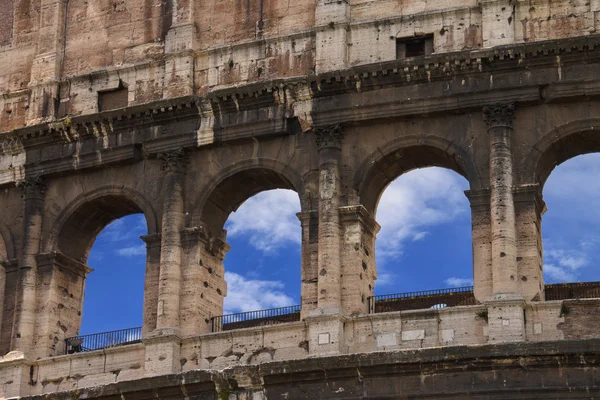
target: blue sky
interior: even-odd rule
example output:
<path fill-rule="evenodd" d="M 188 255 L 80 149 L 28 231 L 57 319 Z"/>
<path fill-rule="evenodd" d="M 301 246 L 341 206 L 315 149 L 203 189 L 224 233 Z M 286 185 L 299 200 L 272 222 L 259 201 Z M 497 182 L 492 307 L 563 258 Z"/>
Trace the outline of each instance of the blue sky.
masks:
<path fill-rule="evenodd" d="M 377 219 L 383 227 L 378 236 L 376 251 L 379 279 L 376 283 L 376 293 L 381 294 L 472 285 L 471 227 L 469 204 L 463 192 L 468 188 L 467 180 L 454 172 L 439 168 L 425 168 L 402 175 L 384 191 L 378 208 Z M 295 192 L 283 190 L 262 192 L 248 200 L 229 219 L 226 225 L 228 240 L 232 247 L 225 261 L 228 296 L 225 301 L 225 312 L 236 312 L 300 304 L 300 224 L 295 215 L 301 207 Z M 600 195 L 600 153 L 573 158 L 560 166 L 551 175 L 544 189 L 544 198 L 549 209 L 543 218 L 543 231 L 545 262 L 545 278 L 548 283 L 600 280 L 600 208 L 595 206 Z M 94 270 L 87 279 L 81 334 L 142 326 L 143 285 L 145 268 L 145 244 L 138 238 L 146 232 L 144 216 L 132 215 L 113 222 L 98 237 L 92 249 L 88 263 Z"/>

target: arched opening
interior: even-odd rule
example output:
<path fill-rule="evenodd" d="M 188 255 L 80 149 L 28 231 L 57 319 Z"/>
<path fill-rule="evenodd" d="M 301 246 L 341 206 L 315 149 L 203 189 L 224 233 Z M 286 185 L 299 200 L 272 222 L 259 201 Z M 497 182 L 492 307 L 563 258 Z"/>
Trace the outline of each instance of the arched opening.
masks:
<path fill-rule="evenodd" d="M 355 178 L 355 184 L 362 204 L 381 226 L 375 243 L 377 276 L 369 305 L 370 312 L 377 312 L 429 308 L 441 304 L 449 306 L 476 304 L 472 286 L 480 271 L 474 269 L 473 257 L 475 248 L 472 243 L 472 223 L 469 201 L 463 192 L 470 188 L 477 188 L 479 180 L 476 168 L 465 153 L 450 143 L 442 143 L 405 146 L 391 143 L 386 153 L 377 152 L 369 158 Z"/>
<path fill-rule="evenodd" d="M 537 261 L 538 268 L 542 265 L 545 300 L 562 300 L 572 298 L 593 298 L 600 297 L 600 285 L 591 282 L 600 280 L 593 265 L 596 261 L 594 249 L 596 245 L 595 232 L 599 219 L 594 205 L 600 191 L 596 183 L 600 162 L 599 156 L 600 148 L 600 137 L 597 132 L 598 120 L 591 119 L 570 122 L 559 127 L 542 137 L 535 145 L 523 164 L 524 180 L 537 183 L 538 195 L 544 195 L 535 218 L 537 228 L 537 242 L 530 247 L 535 246 Z"/>
<path fill-rule="evenodd" d="M 50 315 L 47 328 L 54 337 L 56 351 L 75 352 L 93 350 L 115 345 L 141 340 L 142 325 L 148 330 L 155 324 L 156 312 L 156 290 L 145 291 L 144 285 L 158 279 L 158 268 L 151 267 L 159 262 L 157 254 L 152 260 L 141 237 L 156 233 L 155 215 L 150 205 L 137 193 L 123 188 L 104 188 L 87 194 L 71 203 L 59 217 L 47 246 L 49 252 L 41 256 L 39 266 L 41 273 L 57 284 L 48 286 L 48 293 L 41 293 L 56 304 L 56 315 Z M 56 318 L 57 329 L 53 327 L 52 317 Z M 61 339 L 65 339 L 64 346 L 57 346 Z"/>
<path fill-rule="evenodd" d="M 280 189 L 262 192 L 250 198 L 231 214 L 225 225 L 228 236 L 228 243 L 232 246 L 225 260 L 225 278 L 228 284 L 228 294 L 224 301 L 224 313 L 229 314 L 246 312 L 256 310 L 286 307 L 300 304 L 301 227 L 297 215 L 301 210 L 299 198 L 294 191 Z"/>
<path fill-rule="evenodd" d="M 448 169 L 437 167 L 431 167 L 411 171 L 401 175 L 390 184 L 382 194 L 377 209 L 376 219 L 381 226 L 376 242 L 378 278 L 375 293 L 380 294 L 395 292 L 414 292 L 445 288 L 473 286 L 473 272 L 470 205 L 464 192 L 469 186 L 468 181 L 458 174 Z"/>
<path fill-rule="evenodd" d="M 566 287 L 562 289 L 552 284 L 580 282 L 600 282 L 600 269 L 594 267 L 600 262 L 600 240 L 597 236 L 597 229 L 600 224 L 600 211 L 596 206 L 600 193 L 600 182 L 598 178 L 600 171 L 600 153 L 576 156 L 563 162 L 559 160 L 573 154 L 582 148 L 576 146 L 575 149 L 561 149 L 561 157 L 554 160 L 561 163 L 555 169 L 551 169 L 548 164 L 542 166 L 542 172 L 548 179 L 544 181 L 543 196 L 547 209 L 542 218 L 542 231 L 544 262 L 544 277 L 547 284 L 546 289 L 547 299 L 552 300 L 556 295 L 555 291 L 566 291 Z M 587 296 L 600 297 L 599 285 L 583 285 L 581 287 L 572 286 L 570 297 Z"/>
<path fill-rule="evenodd" d="M 115 220 L 108 225 L 97 235 L 88 257 L 87 264 L 93 271 L 87 277 L 85 284 L 85 292 L 83 304 L 82 319 L 79 335 L 84 335 L 139 327 L 143 326 L 144 304 L 144 280 L 146 268 L 146 245 L 140 237 L 147 235 L 147 227 L 143 214 L 132 214 Z"/>
<path fill-rule="evenodd" d="M 223 175 L 215 180 L 206 197 L 200 199 L 201 209 L 195 221 L 207 230 L 208 243 L 227 241 L 226 251 L 205 255 L 204 265 L 210 264 L 210 276 L 226 281 L 226 292 L 220 291 L 221 297 L 211 296 L 212 281 L 207 278 L 203 302 L 213 302 L 211 314 L 211 331 L 217 331 L 282 322 L 299 317 L 299 307 L 286 308 L 300 304 L 300 296 L 301 253 L 302 231 L 296 214 L 301 211 L 300 198 L 303 189 L 302 180 L 284 167 L 251 165 L 239 167 L 232 171 L 224 171 Z M 207 263 L 206 258 L 214 260 Z M 276 308 L 283 310 L 270 310 Z"/>

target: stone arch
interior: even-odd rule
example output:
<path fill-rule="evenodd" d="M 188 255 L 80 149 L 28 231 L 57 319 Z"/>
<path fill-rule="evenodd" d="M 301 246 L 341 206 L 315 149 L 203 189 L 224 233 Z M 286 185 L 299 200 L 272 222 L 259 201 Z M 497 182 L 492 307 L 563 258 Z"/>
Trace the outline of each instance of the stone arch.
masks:
<path fill-rule="evenodd" d="M 529 153 L 524 159 L 521 170 L 525 172 L 522 178 L 524 183 L 538 183 L 541 191 L 546 181 L 555 167 L 572 158 L 577 156 L 591 153 L 600 152 L 600 119 L 588 119 L 569 122 L 554 129 L 545 135 L 534 145 Z"/>
<path fill-rule="evenodd" d="M 467 179 L 472 189 L 481 189 L 481 181 L 478 170 L 469 153 L 453 143 L 442 138 L 436 137 L 407 136 L 393 141 L 380 147 L 365 160 L 354 176 L 353 185 L 358 195 L 360 203 L 375 217 L 379 200 L 385 189 L 391 182 L 401 175 L 415 169 L 435 166 L 447 168 L 456 172 Z"/>
<path fill-rule="evenodd" d="M 204 225 L 213 236 L 219 236 L 227 219 L 232 212 L 237 210 L 247 199 L 263 191 L 277 189 L 285 189 L 294 190 L 300 198 L 302 211 L 307 209 L 309 201 L 305 195 L 305 189 L 302 177 L 294 170 L 290 166 L 273 159 L 260 158 L 247 160 L 237 163 L 224 169 L 210 180 L 196 202 L 190 223 L 192 227 Z"/>
<path fill-rule="evenodd" d="M 124 216 L 136 213 L 143 213 L 145 217 L 149 236 L 159 232 L 159 223 L 151 203 L 139 192 L 130 188 L 114 185 L 110 185 L 95 189 L 79 196 L 66 207 L 56 220 L 50 232 L 49 239 L 45 246 L 45 252 L 58 251 L 80 262 L 85 263 L 90 250 L 97 235 L 111 222 Z"/>

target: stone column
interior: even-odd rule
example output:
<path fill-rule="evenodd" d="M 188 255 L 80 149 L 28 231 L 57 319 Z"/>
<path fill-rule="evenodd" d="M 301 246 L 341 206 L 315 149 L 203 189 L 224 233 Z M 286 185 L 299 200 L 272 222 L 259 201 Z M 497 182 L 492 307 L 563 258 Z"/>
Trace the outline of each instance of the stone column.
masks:
<path fill-rule="evenodd" d="M 341 184 L 339 167 L 343 137 L 343 132 L 340 125 L 316 130 L 319 159 L 320 178 L 319 182 L 318 253 L 318 306 L 321 313 L 333 315 L 341 313 L 341 298 L 340 217 L 339 213 Z"/>
<path fill-rule="evenodd" d="M 144 286 L 144 301 L 143 322 L 142 335 L 144 338 L 148 334 L 156 329 L 157 319 L 158 297 L 158 292 L 160 273 L 161 241 L 161 234 L 154 234 L 140 237 L 146 244 L 146 266 Z"/>
<path fill-rule="evenodd" d="M 525 339 L 524 301 L 523 297 L 519 292 L 516 241 L 515 211 L 513 193 L 512 137 L 514 116 L 514 104 L 503 104 L 484 108 L 484 119 L 487 124 L 490 137 L 490 208 L 491 236 L 492 296 L 485 301 L 488 308 L 488 340 L 492 343 L 516 341 L 521 341 Z"/>
<path fill-rule="evenodd" d="M 490 212 L 490 189 L 483 189 L 481 190 L 470 190 L 465 193 L 470 202 L 471 209 L 472 229 L 473 278 L 474 284 L 474 296 L 480 303 L 492 296 L 493 292 L 492 261 L 491 219 Z"/>
<path fill-rule="evenodd" d="M 528 301 L 540 301 L 544 300 L 543 253 L 543 248 L 541 231 L 542 215 L 546 209 L 539 184 L 530 185 L 521 185 L 514 188 L 514 195 L 516 219 L 517 247 L 517 259 L 519 292 Z"/>
<path fill-rule="evenodd" d="M 319 245 L 318 236 L 318 211 L 299 212 L 297 215 L 301 223 L 302 233 L 302 246 L 301 250 L 302 254 L 301 267 L 301 315 L 302 320 L 318 307 L 318 249 Z"/>
<path fill-rule="evenodd" d="M 13 330 L 11 350 L 21 352 L 27 355 L 31 354 L 34 335 L 36 315 L 36 296 L 37 266 L 36 255 L 40 252 L 44 203 L 45 183 L 44 179 L 39 177 L 31 177 L 16 184 L 22 193 L 23 201 L 23 233 L 19 265 L 15 317 Z"/>
<path fill-rule="evenodd" d="M 183 150 L 179 150 L 160 154 L 159 158 L 162 162 L 162 169 L 165 173 L 163 192 L 162 236 L 161 243 L 160 266 L 158 293 L 157 320 L 156 328 L 160 331 L 167 330 L 172 333 L 177 334 L 179 330 L 179 318 L 181 283 L 181 270 L 182 254 L 181 231 L 184 227 L 185 219 L 183 192 L 185 169 L 187 162 L 187 157 Z"/>
<path fill-rule="evenodd" d="M 504 104 L 484 108 L 484 118 L 487 125 L 490 138 L 490 198 L 491 220 L 493 293 L 517 293 L 518 289 L 517 281 L 518 277 L 517 262 L 515 213 L 513 195 L 512 126 L 514 118 L 514 104 Z"/>

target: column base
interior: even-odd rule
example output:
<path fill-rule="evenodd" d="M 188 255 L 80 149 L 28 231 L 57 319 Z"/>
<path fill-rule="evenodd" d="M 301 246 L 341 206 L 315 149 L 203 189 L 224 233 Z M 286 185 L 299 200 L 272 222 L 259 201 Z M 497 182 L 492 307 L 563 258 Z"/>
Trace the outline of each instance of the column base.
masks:
<path fill-rule="evenodd" d="M 524 311 L 526 303 L 522 295 L 515 293 L 497 293 L 483 303 L 487 306 L 488 314 L 488 343 L 495 343 L 516 342 L 525 340 L 525 318 Z"/>
<path fill-rule="evenodd" d="M 143 343 L 145 347 L 144 377 L 151 377 L 163 375 L 174 374 L 181 372 L 180 352 L 181 350 L 181 339 L 177 334 L 166 335 L 167 329 L 157 330 L 151 333 L 151 337 L 143 339 Z M 157 336 L 153 336 L 156 332 Z"/>
<path fill-rule="evenodd" d="M 314 316 L 306 318 L 305 322 L 308 324 L 309 350 L 309 355 L 331 355 L 344 353 L 344 323 L 347 319 L 339 315 L 329 316 L 324 315 L 322 316 Z"/>
<path fill-rule="evenodd" d="M 0 380 L 3 384 L 0 387 L 0 398 L 19 398 L 30 395 L 31 381 L 30 373 L 33 363 L 29 361 L 24 353 L 20 351 L 13 351 L 0 358 Z"/>

